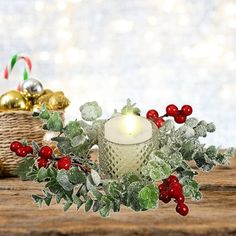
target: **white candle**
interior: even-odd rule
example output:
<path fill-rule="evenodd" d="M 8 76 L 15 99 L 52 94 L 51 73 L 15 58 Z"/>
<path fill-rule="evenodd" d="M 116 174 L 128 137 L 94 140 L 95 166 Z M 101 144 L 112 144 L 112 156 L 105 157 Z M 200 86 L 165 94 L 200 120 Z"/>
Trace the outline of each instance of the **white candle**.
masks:
<path fill-rule="evenodd" d="M 115 178 L 119 177 L 126 173 L 131 173 L 140 174 L 141 167 L 147 163 L 149 156 L 153 149 L 153 127 L 150 121 L 143 117 L 129 114 L 130 115 L 121 115 L 113 118 L 107 121 L 104 126 L 104 131 L 103 136 L 104 137 L 100 138 L 99 145 L 100 152 L 99 157 L 101 171 L 106 177 Z"/>
<path fill-rule="evenodd" d="M 111 119 L 105 123 L 105 135 L 104 135 L 106 139 L 112 142 L 120 144 L 135 144 L 144 142 L 152 137 L 152 126 L 150 122 L 145 118 L 140 116 L 129 114 L 127 115 L 121 115 Z"/>

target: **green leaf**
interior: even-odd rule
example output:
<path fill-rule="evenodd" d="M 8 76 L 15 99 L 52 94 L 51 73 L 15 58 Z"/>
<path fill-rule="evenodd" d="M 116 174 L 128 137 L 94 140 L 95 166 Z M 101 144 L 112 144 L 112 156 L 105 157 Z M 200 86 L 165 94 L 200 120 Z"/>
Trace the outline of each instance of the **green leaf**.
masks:
<path fill-rule="evenodd" d="M 52 199 L 52 195 L 51 195 L 49 196 L 48 196 L 45 198 L 44 199 L 45 204 L 48 206 L 50 205 Z"/>
<path fill-rule="evenodd" d="M 34 166 L 35 160 L 32 158 L 26 158 L 21 162 L 19 163 L 16 170 L 16 174 L 19 176 L 21 180 L 28 180 L 30 179 L 27 175 L 32 169 L 33 164 Z"/>
<path fill-rule="evenodd" d="M 175 153 L 171 154 L 169 163 L 171 166 L 171 167 L 175 169 L 176 168 L 182 164 L 183 158 L 182 154 L 179 152 L 173 152 Z"/>
<path fill-rule="evenodd" d="M 144 187 L 144 183 L 142 183 L 138 181 L 137 181 L 130 184 L 127 190 L 127 205 L 131 207 L 133 210 L 138 211 L 143 210 L 143 208 L 140 204 L 139 198 L 139 194 L 140 190 Z"/>
<path fill-rule="evenodd" d="M 42 130 L 49 130 L 48 124 L 43 124 L 42 128 L 44 129 Z"/>
<path fill-rule="evenodd" d="M 142 208 L 147 209 L 151 209 L 156 207 L 158 201 L 158 197 L 159 197 L 157 188 L 152 184 L 151 184 L 142 188 L 139 193 L 138 196 L 139 201 Z"/>
<path fill-rule="evenodd" d="M 86 144 L 84 143 L 88 142 L 88 137 L 85 135 L 78 135 L 71 139 L 71 146 L 74 147 L 80 146 Z"/>
<path fill-rule="evenodd" d="M 37 174 L 37 179 L 39 182 L 43 181 L 48 177 L 48 173 L 46 168 L 42 167 L 43 168 L 40 168 Z"/>
<path fill-rule="evenodd" d="M 157 181 L 162 179 L 161 168 L 162 167 L 158 167 L 153 169 L 152 168 L 149 172 L 149 175 L 152 180 Z"/>
<path fill-rule="evenodd" d="M 125 106 L 121 109 L 121 113 L 125 115 L 126 114 L 128 114 L 132 113 L 138 115 L 140 115 L 141 112 L 139 108 L 137 106 L 136 108 L 136 103 L 133 103 L 133 105 L 130 99 L 127 99 L 127 102 Z"/>
<path fill-rule="evenodd" d="M 76 195 L 74 195 L 72 196 L 73 200 L 73 203 L 77 205 L 77 210 L 79 210 L 79 209 L 83 204 L 84 202 L 80 199 L 81 198 Z"/>
<path fill-rule="evenodd" d="M 67 138 L 65 138 L 65 139 L 58 142 L 57 146 L 60 151 L 61 152 L 65 154 L 71 154 L 72 150 L 72 148 L 70 140 Z"/>
<path fill-rule="evenodd" d="M 100 208 L 100 204 L 98 200 L 95 200 L 93 206 L 92 210 L 93 208 L 93 212 L 97 212 Z"/>
<path fill-rule="evenodd" d="M 199 201 L 202 199 L 202 193 L 199 191 L 197 191 L 197 193 L 196 191 L 192 197 L 192 200 Z"/>
<path fill-rule="evenodd" d="M 68 172 L 68 177 L 70 182 L 74 184 L 78 184 L 85 183 L 86 179 L 86 178 L 82 171 L 77 168 L 79 167 L 72 167 Z"/>
<path fill-rule="evenodd" d="M 99 212 L 102 217 L 106 217 L 109 216 L 110 211 L 111 207 L 112 206 L 106 205 L 100 209 Z"/>
<path fill-rule="evenodd" d="M 132 183 L 140 180 L 140 179 L 137 175 L 130 173 L 126 174 L 125 173 L 122 177 L 122 180 L 121 181 L 125 184 L 123 185 L 128 186 Z"/>
<path fill-rule="evenodd" d="M 91 175 L 88 175 L 86 179 L 86 187 L 89 191 L 93 189 L 95 185 L 95 183 L 94 183 Z"/>
<path fill-rule="evenodd" d="M 77 136 L 78 136 L 82 135 L 83 131 L 80 125 L 79 121 L 75 120 L 77 121 L 72 121 L 67 124 L 64 129 L 64 133 L 66 138 L 70 139 L 70 140 Z"/>
<path fill-rule="evenodd" d="M 207 159 L 207 155 L 203 153 L 197 153 L 194 157 L 194 159 L 198 168 L 202 169 L 204 171 L 209 172 L 214 167 L 214 163 L 212 161 L 208 160 Z"/>
<path fill-rule="evenodd" d="M 80 109 L 81 115 L 83 120 L 88 121 L 93 121 L 100 117 L 102 114 L 102 110 L 101 108 L 96 101 L 92 101 L 94 102 L 88 102 L 81 106 Z"/>
<path fill-rule="evenodd" d="M 42 109 L 39 115 L 40 118 L 46 120 L 48 120 L 50 118 L 50 114 L 48 110 L 46 109 Z"/>
<path fill-rule="evenodd" d="M 33 141 L 32 140 L 32 145 L 34 152 L 34 154 L 38 154 L 40 150 L 40 147 L 37 142 Z"/>
<path fill-rule="evenodd" d="M 41 206 L 43 202 L 44 198 L 44 197 L 38 195 L 34 195 L 33 193 L 32 197 L 33 201 L 38 205 Z"/>
<path fill-rule="evenodd" d="M 67 211 L 72 205 L 74 203 L 69 200 L 64 203 L 64 208 L 63 206 L 64 211 Z"/>
<path fill-rule="evenodd" d="M 91 190 L 92 194 L 97 200 L 101 200 L 101 199 L 103 195 L 102 193 L 95 188 Z"/>
<path fill-rule="evenodd" d="M 63 124 L 58 112 L 54 112 L 48 120 L 47 122 L 47 126 L 49 130 L 57 132 L 61 132 L 63 127 Z"/>
<path fill-rule="evenodd" d="M 121 201 L 118 199 L 113 199 L 112 204 L 112 208 L 114 212 L 119 212 L 120 210 Z"/>
<path fill-rule="evenodd" d="M 32 180 L 38 179 L 37 178 L 38 170 L 37 170 L 33 168 L 31 168 L 31 171 L 26 174 L 27 179 Z"/>
<path fill-rule="evenodd" d="M 53 167 L 49 167 L 47 170 L 48 172 L 48 176 L 52 178 L 56 178 L 57 174 L 57 170 Z"/>
<path fill-rule="evenodd" d="M 107 189 L 109 194 L 110 195 L 115 199 L 120 199 L 122 197 L 123 187 L 121 184 L 115 181 L 114 181 L 110 183 L 109 184 Z"/>
<path fill-rule="evenodd" d="M 97 171 L 96 171 L 92 169 L 91 172 L 91 176 L 93 181 L 96 186 L 98 186 L 101 182 L 101 178 Z"/>
<path fill-rule="evenodd" d="M 57 179 L 57 181 L 61 186 L 61 187 L 67 191 L 73 190 L 74 186 L 69 180 L 69 178 L 67 174 L 67 171 L 63 169 L 62 169 L 58 171 L 56 181 Z"/>
<path fill-rule="evenodd" d="M 217 127 L 213 124 L 215 123 L 211 123 L 207 124 L 207 125 L 206 129 L 207 127 L 207 132 L 215 132 L 216 128 Z"/>
<path fill-rule="evenodd" d="M 85 208 L 85 212 L 87 212 L 91 209 L 93 202 L 93 201 L 89 196 L 87 200 L 86 199 Z"/>
<path fill-rule="evenodd" d="M 61 200 L 64 196 L 64 192 L 57 192 L 59 193 L 55 194 L 55 198 L 58 205 L 59 204 Z"/>
<path fill-rule="evenodd" d="M 51 140 L 51 141 L 60 142 L 64 142 L 66 140 L 70 140 L 65 137 L 59 136 L 56 137 L 52 137 Z"/>

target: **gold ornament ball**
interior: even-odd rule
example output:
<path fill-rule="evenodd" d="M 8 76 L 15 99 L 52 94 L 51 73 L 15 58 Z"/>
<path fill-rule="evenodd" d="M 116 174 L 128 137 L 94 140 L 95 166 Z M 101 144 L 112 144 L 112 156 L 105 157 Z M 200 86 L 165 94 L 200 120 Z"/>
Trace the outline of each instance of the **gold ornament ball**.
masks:
<path fill-rule="evenodd" d="M 47 93 L 45 94 L 44 94 L 37 99 L 37 104 L 48 104 L 49 102 L 49 100 L 53 94 L 54 93 Z"/>
<path fill-rule="evenodd" d="M 69 100 L 65 97 L 63 92 L 61 91 L 57 92 L 55 92 L 50 98 L 48 104 L 50 109 L 54 110 L 58 110 L 66 108 L 69 104 Z"/>
<path fill-rule="evenodd" d="M 48 89 L 44 89 L 42 96 L 43 95 L 53 94 L 54 92 L 52 90 Z"/>
<path fill-rule="evenodd" d="M 21 93 L 15 90 L 13 90 L 3 94 L 0 98 L 0 111 L 15 110 L 27 110 L 29 109 L 29 105 L 28 103 Z"/>
<path fill-rule="evenodd" d="M 43 94 L 43 92 L 44 92 L 42 83 L 36 79 L 32 78 L 29 79 L 23 82 L 22 87 L 22 92 L 25 97 L 30 99 L 32 98 L 36 98 Z"/>

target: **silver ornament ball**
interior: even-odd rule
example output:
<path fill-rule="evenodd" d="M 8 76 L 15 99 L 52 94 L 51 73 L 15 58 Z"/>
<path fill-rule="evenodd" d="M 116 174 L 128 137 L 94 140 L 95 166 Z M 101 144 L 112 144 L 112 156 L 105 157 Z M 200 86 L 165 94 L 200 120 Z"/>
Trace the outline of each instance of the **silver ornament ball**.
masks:
<path fill-rule="evenodd" d="M 29 79 L 23 82 L 22 87 L 22 91 L 25 96 L 31 98 L 35 98 L 40 96 L 43 92 L 44 91 L 42 83 L 36 79 L 32 78 Z"/>

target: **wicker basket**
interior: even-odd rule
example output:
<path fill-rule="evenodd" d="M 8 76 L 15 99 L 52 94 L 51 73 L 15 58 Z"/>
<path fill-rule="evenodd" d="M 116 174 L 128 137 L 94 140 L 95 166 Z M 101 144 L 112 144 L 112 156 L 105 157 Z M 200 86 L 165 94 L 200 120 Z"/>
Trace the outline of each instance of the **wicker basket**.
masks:
<path fill-rule="evenodd" d="M 42 145 L 44 134 L 45 136 L 45 130 L 42 129 L 42 125 L 43 123 L 41 119 L 36 118 L 32 117 L 32 113 L 28 111 L 12 111 L 10 112 L 0 112 L 0 161 L 3 165 L 3 169 L 1 173 L 2 176 L 14 176 L 15 168 L 16 170 L 17 165 L 22 158 L 17 157 L 15 154 L 10 151 L 9 147 L 11 142 L 15 140 L 20 140 L 25 139 L 30 142 L 33 140 L 37 142 Z M 63 119 L 64 111 L 59 111 L 60 115 Z"/>

